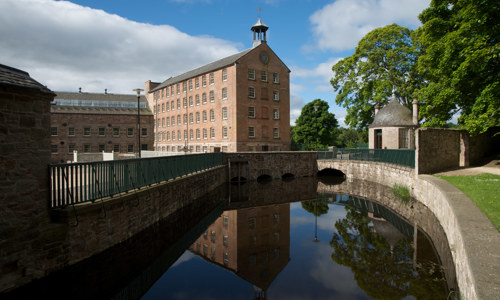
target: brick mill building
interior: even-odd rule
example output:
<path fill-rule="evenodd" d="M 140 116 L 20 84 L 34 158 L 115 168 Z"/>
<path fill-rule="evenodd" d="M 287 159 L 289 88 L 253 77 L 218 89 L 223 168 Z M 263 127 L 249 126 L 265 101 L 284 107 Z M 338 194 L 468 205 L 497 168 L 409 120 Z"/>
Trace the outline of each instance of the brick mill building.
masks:
<path fill-rule="evenodd" d="M 153 115 L 148 107 L 144 96 L 140 96 L 140 114 L 138 114 L 137 95 L 130 95 L 103 93 L 87 93 L 81 92 L 56 92 L 56 96 L 51 105 L 51 162 L 62 162 L 73 161 L 73 152 L 84 153 L 112 152 L 119 153 L 134 154 L 138 152 L 138 143 L 141 143 L 141 150 L 151 150 L 153 146 Z M 140 136 L 138 137 L 137 126 L 140 118 Z"/>
<path fill-rule="evenodd" d="M 194 152 L 210 152 L 219 151 L 230 152 L 253 151 L 275 151 L 290 150 L 290 96 L 289 69 L 267 44 L 266 39 L 267 26 L 259 20 L 251 29 L 253 33 L 253 47 L 233 55 L 200 67 L 175 77 L 170 78 L 161 83 L 146 82 L 145 90 L 148 103 L 153 112 L 155 133 L 154 150 L 169 152 L 189 151 Z"/>

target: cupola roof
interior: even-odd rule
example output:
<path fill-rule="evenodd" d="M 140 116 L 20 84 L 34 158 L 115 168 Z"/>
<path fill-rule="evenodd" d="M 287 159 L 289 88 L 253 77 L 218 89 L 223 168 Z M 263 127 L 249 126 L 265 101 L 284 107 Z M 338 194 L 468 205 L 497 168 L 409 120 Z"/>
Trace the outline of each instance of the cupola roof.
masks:
<path fill-rule="evenodd" d="M 385 107 L 384 107 L 375 115 L 373 123 L 369 126 L 370 128 L 377 127 L 405 127 L 410 126 L 414 127 L 413 118 L 411 110 L 399 103 L 394 93 L 391 100 Z"/>

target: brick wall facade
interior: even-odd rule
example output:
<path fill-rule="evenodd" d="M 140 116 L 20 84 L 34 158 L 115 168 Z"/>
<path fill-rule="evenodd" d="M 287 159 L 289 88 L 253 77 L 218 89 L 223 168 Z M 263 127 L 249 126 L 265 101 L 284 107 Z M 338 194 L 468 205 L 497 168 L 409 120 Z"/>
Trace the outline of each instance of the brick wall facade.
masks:
<path fill-rule="evenodd" d="M 97 114 L 65 113 L 51 112 L 51 162 L 62 162 L 73 161 L 73 150 L 83 153 L 111 152 L 128 153 L 136 153 L 138 149 L 137 145 L 138 141 L 137 136 L 137 114 Z M 140 115 L 141 130 L 145 127 L 147 132 L 140 137 L 141 145 L 146 145 L 148 151 L 153 148 L 153 115 Z M 133 132 L 129 135 L 129 128 Z M 55 127 L 57 132 L 53 132 Z M 86 127 L 89 131 L 85 132 Z"/>
<path fill-rule="evenodd" d="M 145 87 L 149 105 L 155 116 L 155 151 L 177 152 L 187 145 L 191 152 L 212 152 L 217 148 L 225 152 L 250 151 L 279 151 L 290 150 L 290 117 L 289 70 L 265 42 L 244 55 L 236 61 L 205 72 L 198 72 L 190 77 L 181 75 L 179 80 L 175 79 L 168 83 L 159 84 L 148 81 Z M 268 61 L 263 64 L 260 58 L 262 53 L 268 55 Z M 249 79 L 249 70 L 253 70 L 254 77 Z M 249 94 L 249 87 L 254 89 L 254 96 Z M 250 117 L 249 110 L 251 106 L 255 113 Z M 249 127 L 253 127 L 253 136 L 251 136 Z"/>

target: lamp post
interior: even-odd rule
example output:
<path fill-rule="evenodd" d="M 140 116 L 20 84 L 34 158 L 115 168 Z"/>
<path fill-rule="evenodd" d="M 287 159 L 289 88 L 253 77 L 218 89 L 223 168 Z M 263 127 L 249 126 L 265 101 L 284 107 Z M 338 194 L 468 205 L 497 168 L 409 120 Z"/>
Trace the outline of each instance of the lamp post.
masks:
<path fill-rule="evenodd" d="M 133 91 L 137 92 L 137 131 L 138 157 L 141 158 L 141 149 L 140 134 L 141 136 L 140 127 L 140 94 L 143 89 L 138 88 L 133 90 Z"/>
<path fill-rule="evenodd" d="M 316 152 L 318 149 L 318 127 L 316 126 L 315 125 L 316 129 Z M 316 121 L 318 121 L 317 113 L 319 106 L 317 105 L 312 106 L 314 107 Z"/>
<path fill-rule="evenodd" d="M 315 236 L 313 242 L 315 242 L 315 243 L 319 242 L 319 240 L 317 234 L 317 211 L 318 201 L 316 200 L 318 200 L 316 197 L 315 204 L 314 212 L 315 218 Z"/>

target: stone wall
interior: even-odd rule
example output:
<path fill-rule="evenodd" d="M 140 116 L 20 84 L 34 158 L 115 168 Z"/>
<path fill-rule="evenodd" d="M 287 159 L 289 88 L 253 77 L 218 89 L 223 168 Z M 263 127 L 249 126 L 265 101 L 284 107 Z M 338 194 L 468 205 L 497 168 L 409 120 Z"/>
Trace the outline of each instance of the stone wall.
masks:
<path fill-rule="evenodd" d="M 39 277 L 43 275 L 41 257 L 49 255 L 48 250 L 53 239 L 48 211 L 48 163 L 50 159 L 50 140 L 49 136 L 50 118 L 49 110 L 51 102 L 55 95 L 49 90 L 30 78 L 28 73 L 0 65 L 0 200 L 0 291 L 12 288 L 27 282 L 34 277 Z"/>
<path fill-rule="evenodd" d="M 126 240 L 150 226 L 155 224 L 184 207 L 190 205 L 198 198 L 224 184 L 227 178 L 226 166 L 221 166 L 207 171 L 185 176 L 181 178 L 144 188 L 136 192 L 83 204 L 75 205 L 75 210 L 70 207 L 63 209 L 53 210 L 53 220 L 58 223 L 65 224 L 66 239 L 60 246 L 65 249 L 64 265 L 70 265 L 101 252 L 110 247 Z"/>
<path fill-rule="evenodd" d="M 242 153 L 225 153 L 223 162 L 227 165 L 230 160 L 232 165 L 230 177 L 233 178 L 239 175 L 249 180 L 255 180 L 262 175 L 268 175 L 273 178 L 280 178 L 286 174 L 292 174 L 297 177 L 315 176 L 317 172 L 316 156 L 316 152 L 246 152 Z M 239 165 L 239 174 L 235 166 Z M 247 170 L 251 170 L 249 176 Z"/>
<path fill-rule="evenodd" d="M 352 161 L 318 161 L 318 169 L 333 168 L 344 172 L 348 180 L 365 179 L 391 188 L 395 183 L 407 186 L 411 192 L 411 196 L 430 209 L 444 229 L 454 262 L 458 285 L 460 287 L 461 299 L 496 299 L 500 291 L 500 265 L 498 245 L 500 245 L 500 234 L 483 213 L 457 188 L 441 179 L 430 175 L 415 175 L 416 171 L 386 164 Z M 440 131 L 433 137 L 439 137 Z M 383 195 L 374 195 L 378 198 Z"/>
<path fill-rule="evenodd" d="M 332 160 L 317 160 L 318 171 L 327 168 L 339 170 L 345 174 L 348 180 L 367 180 L 380 183 L 392 187 L 395 183 L 402 184 L 406 186 L 413 186 L 414 176 L 414 171 L 412 168 L 389 164 L 365 161 Z"/>
<path fill-rule="evenodd" d="M 500 245 L 500 236 L 497 230 L 475 204 L 454 186 L 438 178 L 428 175 L 420 175 L 416 181 L 413 193 L 416 198 L 431 209 L 439 220 L 446 232 L 454 260 L 462 299 L 496 299 L 500 292 L 500 279 L 498 275 L 500 271 L 500 265 L 498 245 Z"/>
<path fill-rule="evenodd" d="M 461 143 L 460 138 L 461 130 L 456 130 L 429 128 L 419 128 L 416 132 L 416 144 L 417 146 L 415 158 L 416 160 L 415 167 L 417 174 L 427 174 L 460 167 L 460 147 Z"/>

